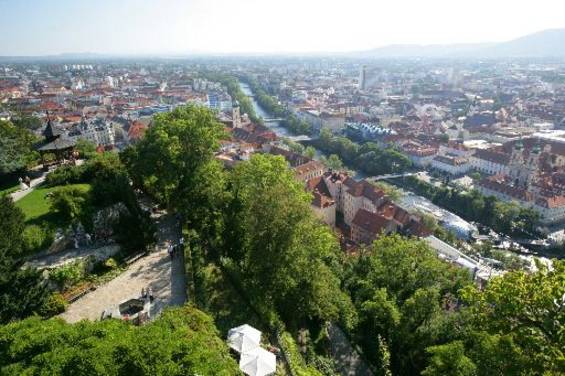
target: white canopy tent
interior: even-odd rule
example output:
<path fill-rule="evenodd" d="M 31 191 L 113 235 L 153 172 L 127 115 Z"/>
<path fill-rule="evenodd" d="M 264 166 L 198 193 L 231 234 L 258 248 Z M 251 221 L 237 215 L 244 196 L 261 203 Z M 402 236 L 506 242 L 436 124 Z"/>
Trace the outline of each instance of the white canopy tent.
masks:
<path fill-rule="evenodd" d="M 247 324 L 245 324 L 238 327 L 230 329 L 228 333 L 227 341 L 229 346 L 236 351 L 240 353 L 246 353 L 259 347 L 261 339 L 261 332 Z"/>
<path fill-rule="evenodd" d="M 241 354 L 239 365 L 241 371 L 250 376 L 265 376 L 274 374 L 276 371 L 276 356 L 270 352 L 260 347 L 258 347 L 248 352 Z"/>

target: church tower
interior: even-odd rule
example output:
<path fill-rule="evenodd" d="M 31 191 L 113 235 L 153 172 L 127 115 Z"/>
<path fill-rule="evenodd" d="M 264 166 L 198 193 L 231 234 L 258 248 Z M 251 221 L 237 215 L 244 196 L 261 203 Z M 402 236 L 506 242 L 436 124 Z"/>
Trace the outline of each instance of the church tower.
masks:
<path fill-rule="evenodd" d="M 233 128 L 241 128 L 242 124 L 241 125 L 241 120 L 240 109 L 238 101 L 233 101 L 232 106 L 232 114 Z"/>
<path fill-rule="evenodd" d="M 514 146 L 511 156 L 510 160 L 509 169 L 509 174 L 513 182 L 516 187 L 524 188 L 527 184 L 527 180 L 529 172 L 525 162 L 523 154 L 524 148 L 522 140 L 518 140 Z"/>

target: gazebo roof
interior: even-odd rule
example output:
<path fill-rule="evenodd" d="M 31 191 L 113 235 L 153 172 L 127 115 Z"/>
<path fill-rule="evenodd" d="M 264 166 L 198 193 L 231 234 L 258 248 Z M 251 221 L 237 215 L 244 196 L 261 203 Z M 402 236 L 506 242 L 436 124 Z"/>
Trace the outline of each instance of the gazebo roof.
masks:
<path fill-rule="evenodd" d="M 74 147 L 76 143 L 74 140 L 69 139 L 61 137 L 59 137 L 54 140 L 50 142 L 45 143 L 41 145 L 37 148 L 37 151 L 44 152 L 56 151 L 70 149 Z"/>

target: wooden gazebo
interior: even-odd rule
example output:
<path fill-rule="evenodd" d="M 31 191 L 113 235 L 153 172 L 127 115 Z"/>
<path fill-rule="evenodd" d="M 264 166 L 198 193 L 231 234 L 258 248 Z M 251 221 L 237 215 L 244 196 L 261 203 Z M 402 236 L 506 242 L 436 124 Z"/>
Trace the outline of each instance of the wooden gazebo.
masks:
<path fill-rule="evenodd" d="M 74 159 L 74 148 L 76 143 L 75 141 L 64 136 L 63 132 L 54 125 L 49 118 L 46 128 L 43 132 L 44 140 L 40 143 L 36 149 L 41 154 L 42 163 L 45 169 L 45 154 L 50 153 L 54 154 L 57 163 L 61 163 L 66 159 Z"/>

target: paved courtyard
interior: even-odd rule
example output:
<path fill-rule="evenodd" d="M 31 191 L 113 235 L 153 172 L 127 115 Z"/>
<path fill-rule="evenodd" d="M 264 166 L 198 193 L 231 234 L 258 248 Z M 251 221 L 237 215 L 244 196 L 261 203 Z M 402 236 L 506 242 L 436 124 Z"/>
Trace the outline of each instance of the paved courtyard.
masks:
<path fill-rule="evenodd" d="M 186 300 L 186 286 L 182 256 L 177 256 L 171 261 L 167 251 L 168 241 L 178 242 L 178 227 L 172 216 L 164 215 L 156 219 L 159 229 L 159 240 L 156 251 L 132 263 L 125 272 L 106 284 L 101 286 L 70 305 L 67 311 L 59 316 L 71 323 L 84 319 L 93 320 L 99 319 L 104 310 L 117 305 L 121 302 L 130 298 L 139 297 L 142 288 L 151 287 L 155 298 L 151 308 L 151 317 L 157 315 L 164 308 L 171 305 L 182 305 Z"/>

